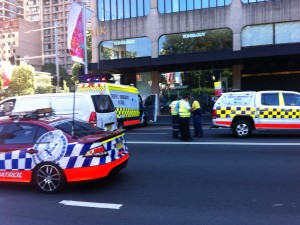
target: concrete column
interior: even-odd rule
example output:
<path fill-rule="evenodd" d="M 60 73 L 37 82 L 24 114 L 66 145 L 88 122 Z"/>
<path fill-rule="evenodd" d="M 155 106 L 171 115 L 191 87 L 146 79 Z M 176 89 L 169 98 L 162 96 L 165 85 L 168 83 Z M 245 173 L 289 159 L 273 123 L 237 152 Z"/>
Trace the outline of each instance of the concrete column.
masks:
<path fill-rule="evenodd" d="M 235 65 L 233 65 L 232 70 L 233 87 L 233 89 L 241 89 L 241 71 L 243 67 L 243 66 L 239 64 Z"/>
<path fill-rule="evenodd" d="M 157 71 L 152 71 L 151 74 L 151 79 L 152 83 L 151 88 L 151 92 L 154 94 L 158 94 L 160 93 L 159 86 L 159 72 Z"/>

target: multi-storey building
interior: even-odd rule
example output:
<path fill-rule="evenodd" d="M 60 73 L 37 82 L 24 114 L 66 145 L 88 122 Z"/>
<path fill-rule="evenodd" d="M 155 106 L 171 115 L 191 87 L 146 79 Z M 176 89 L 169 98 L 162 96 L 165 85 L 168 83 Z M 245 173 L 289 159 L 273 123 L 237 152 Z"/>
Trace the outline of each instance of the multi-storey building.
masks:
<path fill-rule="evenodd" d="M 1 21 L 9 19 L 24 18 L 23 1 L 24 0 L 0 0 L 0 21 Z"/>
<path fill-rule="evenodd" d="M 12 19 L 0 22 L 0 61 L 2 65 L 5 62 L 14 61 L 20 58 L 28 57 L 33 56 L 39 56 L 41 53 L 41 31 L 33 32 L 35 33 L 29 31 L 40 29 L 40 25 L 25 20 L 20 18 L 18 19 Z M 40 68 L 42 64 L 41 58 L 37 58 L 35 59 L 30 59 L 30 64 L 37 68 Z"/>
<path fill-rule="evenodd" d="M 57 47 L 59 58 L 59 65 L 67 70 L 70 75 L 71 73 L 71 69 L 74 62 L 71 59 L 67 45 L 67 21 L 70 8 L 71 0 L 24 0 L 25 16 L 26 19 L 31 21 L 40 23 L 42 31 L 42 54 L 46 56 L 56 54 L 55 40 L 59 43 Z M 44 57 L 44 63 L 55 63 L 55 57 Z M 57 32 L 57 36 L 55 36 L 55 32 L 54 27 L 56 26 Z M 86 1 L 87 6 L 90 4 Z"/>
<path fill-rule="evenodd" d="M 232 74 L 232 88 L 237 88 L 257 90 L 266 89 L 284 89 L 300 91 L 299 83 L 300 79 L 300 1 L 296 0 L 130 0 L 91 0 L 91 8 L 96 12 L 96 16 L 92 18 L 92 26 L 93 36 L 92 40 L 93 60 L 90 69 L 123 74 L 123 80 L 142 88 L 151 83 L 151 91 L 159 93 L 159 75 L 168 72 L 206 70 L 211 72 L 228 68 Z M 142 79 L 136 80 L 140 75 Z"/>

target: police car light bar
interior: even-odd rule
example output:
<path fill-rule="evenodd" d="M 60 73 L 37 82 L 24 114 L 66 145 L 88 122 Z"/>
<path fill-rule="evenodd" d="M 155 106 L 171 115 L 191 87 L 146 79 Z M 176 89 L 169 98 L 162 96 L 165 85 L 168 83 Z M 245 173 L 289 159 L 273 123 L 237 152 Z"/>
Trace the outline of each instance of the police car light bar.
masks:
<path fill-rule="evenodd" d="M 38 109 L 29 111 L 17 112 L 12 112 L 10 116 L 8 117 L 13 118 L 25 118 L 40 117 L 48 115 L 51 115 L 53 112 L 52 108 L 45 108 L 41 109 Z"/>

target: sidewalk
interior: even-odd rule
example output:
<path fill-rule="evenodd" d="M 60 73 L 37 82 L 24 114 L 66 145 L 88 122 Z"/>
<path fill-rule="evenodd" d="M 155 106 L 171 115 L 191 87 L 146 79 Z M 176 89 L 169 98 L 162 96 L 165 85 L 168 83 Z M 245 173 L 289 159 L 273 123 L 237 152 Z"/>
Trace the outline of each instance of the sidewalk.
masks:
<path fill-rule="evenodd" d="M 155 122 L 149 122 L 149 124 L 154 125 L 160 126 L 165 125 L 171 125 L 172 123 L 172 119 L 171 115 L 158 115 L 157 117 L 157 121 Z M 205 125 L 212 125 L 211 118 L 211 114 L 203 114 L 202 117 L 202 124 Z M 190 123 L 192 126 L 192 119 L 190 119 Z"/>

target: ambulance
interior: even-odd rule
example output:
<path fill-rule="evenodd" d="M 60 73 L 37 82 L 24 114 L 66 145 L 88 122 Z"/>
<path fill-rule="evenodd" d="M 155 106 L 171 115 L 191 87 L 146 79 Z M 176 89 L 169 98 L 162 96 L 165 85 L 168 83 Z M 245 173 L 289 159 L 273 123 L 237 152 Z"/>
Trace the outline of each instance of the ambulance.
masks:
<path fill-rule="evenodd" d="M 291 91 L 258 91 L 256 92 L 231 92 L 222 94 L 220 98 L 215 103 L 213 109 L 212 122 L 214 127 L 224 127 L 231 128 L 235 136 L 242 138 L 249 137 L 254 129 L 259 130 L 291 130 L 300 129 L 300 93 Z"/>
<path fill-rule="evenodd" d="M 157 95 L 155 94 L 148 96 L 144 102 L 137 88 L 127 85 L 121 85 L 112 83 L 98 82 L 90 82 L 88 83 L 82 83 L 78 84 L 76 92 L 83 92 L 96 93 L 102 95 L 109 95 L 111 98 L 116 110 L 117 114 L 117 125 L 119 129 L 130 126 L 135 125 L 141 125 L 146 126 L 150 120 L 151 121 L 156 122 L 158 105 Z"/>

